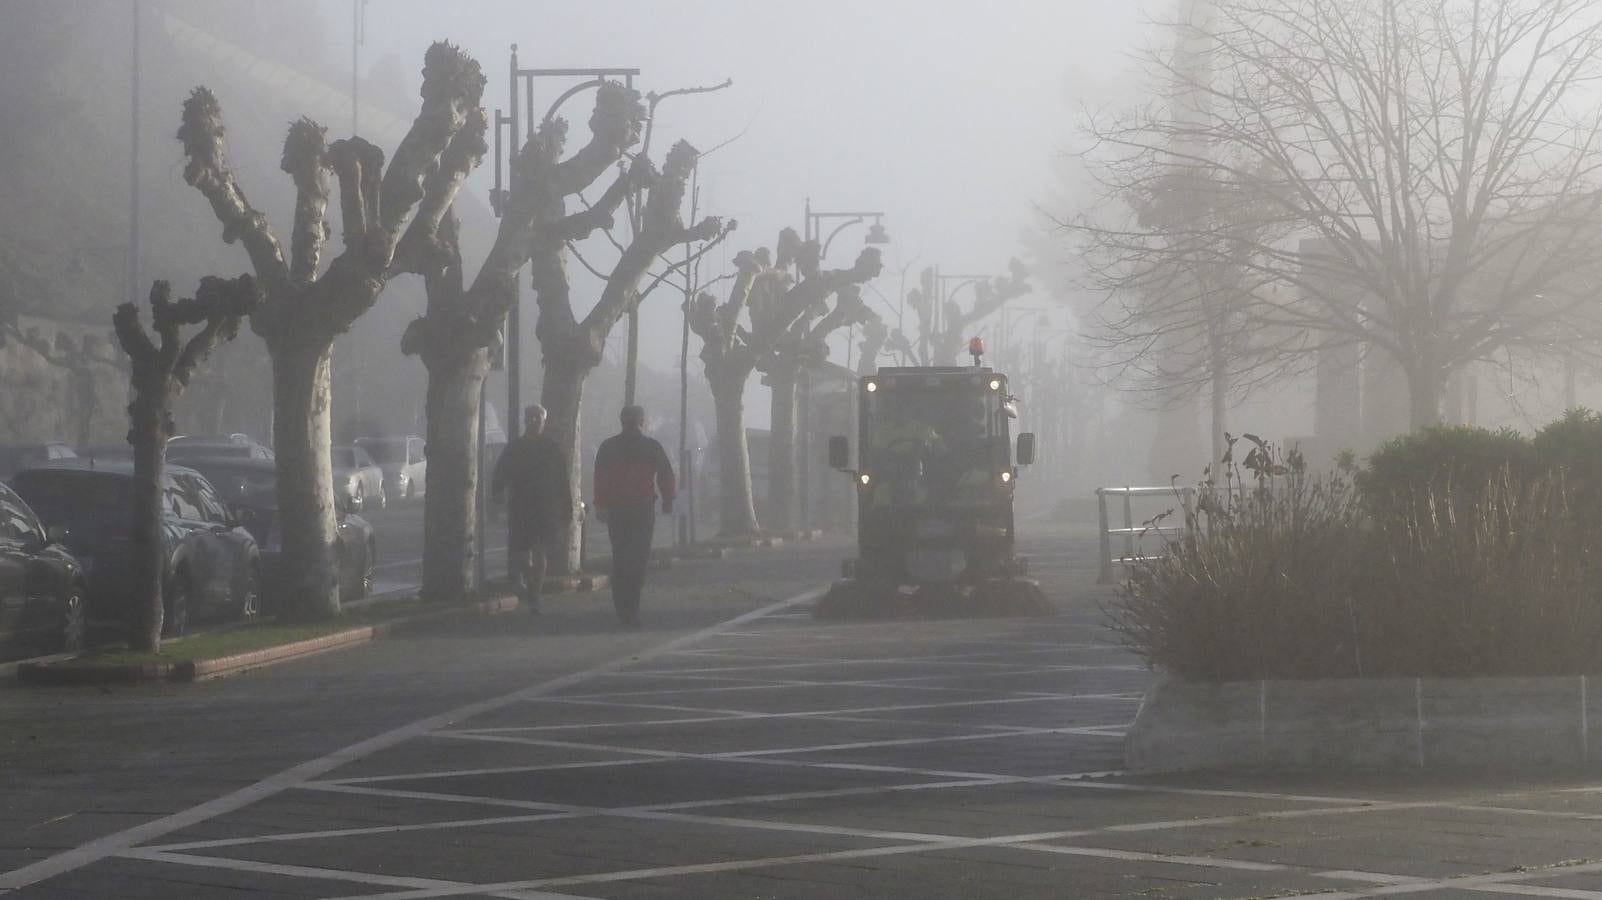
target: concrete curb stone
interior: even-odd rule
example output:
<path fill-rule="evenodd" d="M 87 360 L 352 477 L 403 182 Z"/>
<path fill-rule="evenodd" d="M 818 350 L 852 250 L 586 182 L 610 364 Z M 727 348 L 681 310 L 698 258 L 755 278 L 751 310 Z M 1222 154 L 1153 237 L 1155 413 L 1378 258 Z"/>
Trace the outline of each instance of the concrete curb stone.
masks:
<path fill-rule="evenodd" d="M 519 605 L 517 598 L 509 595 L 498 595 L 469 604 L 431 611 L 371 625 L 359 626 L 317 637 L 222 657 L 182 660 L 169 663 L 92 666 L 69 666 L 46 662 L 23 663 L 17 667 L 18 682 L 30 686 L 138 685 L 163 681 L 185 683 L 225 676 L 367 642 L 403 629 L 455 619 L 495 615 L 516 609 Z"/>

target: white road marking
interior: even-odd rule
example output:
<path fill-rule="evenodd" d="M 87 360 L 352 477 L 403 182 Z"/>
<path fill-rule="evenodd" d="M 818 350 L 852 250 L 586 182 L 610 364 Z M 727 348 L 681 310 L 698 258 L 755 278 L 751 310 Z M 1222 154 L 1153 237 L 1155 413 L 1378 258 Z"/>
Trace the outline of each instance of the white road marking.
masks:
<path fill-rule="evenodd" d="M 741 615 L 705 629 L 675 639 L 639 653 L 625 656 L 503 695 L 476 702 L 418 720 L 293 767 L 205 803 L 98 839 L 0 875 L 0 890 L 17 889 L 83 867 L 130 848 L 239 809 L 316 778 L 332 770 L 434 730 L 526 700 L 536 698 L 641 661 L 657 658 L 731 628 L 736 628 L 765 615 L 814 599 L 822 592 L 813 590 Z"/>

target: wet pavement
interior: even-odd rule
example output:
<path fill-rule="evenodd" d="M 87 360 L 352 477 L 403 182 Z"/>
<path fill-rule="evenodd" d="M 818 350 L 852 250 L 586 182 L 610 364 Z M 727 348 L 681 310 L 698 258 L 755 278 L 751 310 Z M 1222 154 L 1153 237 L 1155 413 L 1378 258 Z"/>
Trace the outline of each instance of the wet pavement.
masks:
<path fill-rule="evenodd" d="M 679 627 L 598 637 L 561 618 L 523 645 L 591 640 L 595 646 L 524 679 L 486 678 L 453 705 L 438 701 L 320 754 L 307 747 L 293 768 L 156 816 L 135 816 L 94 843 L 29 856 L 35 867 L 12 875 L 20 897 L 997 897 L 1536 896 L 1602 898 L 1602 783 L 1560 773 L 1436 776 L 1294 773 L 1134 776 L 1121 773 L 1121 741 L 1150 675 L 1104 628 L 1089 534 L 1063 531 L 1033 540 L 1034 569 L 1059 607 L 1054 617 L 815 622 L 802 589 L 841 549 L 820 547 L 673 571 L 657 614 Z M 797 591 L 731 607 L 717 625 L 689 599 L 720 584 L 761 583 Z M 334 667 L 361 680 L 361 666 L 396 665 L 346 654 Z"/>

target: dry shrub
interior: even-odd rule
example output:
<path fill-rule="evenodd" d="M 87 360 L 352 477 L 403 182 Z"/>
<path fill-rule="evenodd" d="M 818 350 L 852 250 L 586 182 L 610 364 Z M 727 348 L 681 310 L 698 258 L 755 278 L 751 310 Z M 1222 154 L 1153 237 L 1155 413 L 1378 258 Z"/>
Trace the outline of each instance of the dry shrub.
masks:
<path fill-rule="evenodd" d="M 1147 535 L 1159 544 L 1151 558 L 1132 566 L 1128 580 L 1106 611 L 1125 643 L 1152 663 L 1191 681 L 1273 678 L 1575 674 L 1594 672 L 1602 660 L 1602 574 L 1596 533 L 1571 506 L 1561 473 L 1531 478 L 1504 470 L 1456 495 L 1451 485 L 1428 486 L 1380 505 L 1360 501 L 1349 468 L 1318 476 L 1307 473 L 1293 451 L 1283 463 L 1274 448 L 1248 435 L 1255 445 L 1239 467 L 1226 455 L 1222 483 L 1204 479 L 1193 499 L 1177 491 L 1189 528 L 1172 541 Z"/>

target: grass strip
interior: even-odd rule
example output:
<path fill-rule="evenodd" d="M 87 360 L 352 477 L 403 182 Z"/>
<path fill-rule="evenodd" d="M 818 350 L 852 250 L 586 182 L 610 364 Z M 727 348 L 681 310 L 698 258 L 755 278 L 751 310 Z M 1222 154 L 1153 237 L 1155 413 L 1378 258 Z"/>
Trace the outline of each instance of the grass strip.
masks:
<path fill-rule="evenodd" d="M 76 657 L 51 664 L 55 668 L 172 664 L 179 662 L 221 658 L 326 636 L 351 629 L 405 618 L 422 613 L 450 609 L 449 605 L 427 603 L 415 598 L 387 602 L 349 612 L 336 618 L 320 622 L 285 624 L 269 621 L 251 623 L 213 632 L 163 641 L 161 653 L 136 652 L 125 648 L 106 648 L 87 652 Z"/>

